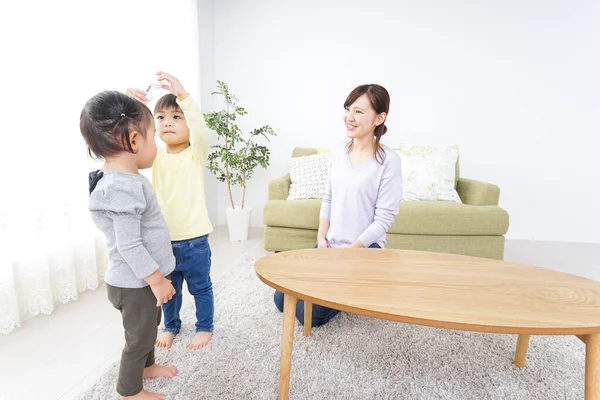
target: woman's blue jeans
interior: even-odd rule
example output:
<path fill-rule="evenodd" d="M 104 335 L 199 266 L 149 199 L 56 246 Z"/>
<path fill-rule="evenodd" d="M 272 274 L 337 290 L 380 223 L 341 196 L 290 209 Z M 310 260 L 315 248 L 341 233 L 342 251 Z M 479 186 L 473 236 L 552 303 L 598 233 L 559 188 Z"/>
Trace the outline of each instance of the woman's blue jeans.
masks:
<path fill-rule="evenodd" d="M 312 304 L 312 327 L 317 327 L 325 324 L 330 321 L 333 317 L 339 313 L 339 310 L 333 309 L 315 304 Z M 298 300 L 296 308 L 296 317 L 300 324 L 304 325 L 304 300 Z M 274 295 L 274 301 L 276 306 L 280 312 L 283 312 L 284 302 L 284 295 L 282 292 L 276 291 Z M 377 243 L 373 243 L 369 248 L 381 248 Z"/>

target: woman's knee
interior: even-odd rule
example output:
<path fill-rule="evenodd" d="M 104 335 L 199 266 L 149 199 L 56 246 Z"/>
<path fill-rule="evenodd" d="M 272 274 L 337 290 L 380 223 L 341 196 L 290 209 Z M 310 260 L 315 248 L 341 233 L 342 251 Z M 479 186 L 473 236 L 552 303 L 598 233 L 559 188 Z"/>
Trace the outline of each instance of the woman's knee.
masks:
<path fill-rule="evenodd" d="M 329 322 L 333 317 L 339 313 L 339 310 L 332 309 L 325 307 L 320 307 L 320 305 L 318 309 L 313 308 L 313 312 L 312 325 L 314 327 L 318 327 L 323 325 Z"/>
<path fill-rule="evenodd" d="M 280 312 L 283 312 L 284 295 L 282 292 L 276 291 L 275 290 L 274 297 L 274 302 L 276 306 Z"/>
<path fill-rule="evenodd" d="M 304 325 L 304 301 L 300 300 L 299 300 L 297 304 L 296 311 L 296 319 L 299 321 L 300 325 Z"/>
<path fill-rule="evenodd" d="M 284 308 L 284 296 L 283 292 L 275 291 L 274 296 L 274 302 L 277 308 L 280 312 L 283 312 Z M 304 322 L 304 314 L 303 303 L 302 301 L 298 301 L 296 308 L 296 318 L 303 326 Z"/>

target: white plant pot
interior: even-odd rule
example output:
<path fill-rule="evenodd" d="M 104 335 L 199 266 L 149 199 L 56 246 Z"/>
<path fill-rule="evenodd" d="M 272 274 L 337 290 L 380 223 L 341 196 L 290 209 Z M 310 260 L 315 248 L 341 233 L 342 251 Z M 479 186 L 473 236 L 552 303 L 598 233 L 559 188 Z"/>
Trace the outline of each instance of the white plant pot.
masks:
<path fill-rule="evenodd" d="M 250 219 L 251 209 L 252 208 L 246 207 L 242 209 L 237 207 L 233 209 L 229 207 L 226 211 L 229 235 L 231 241 L 246 241 L 248 237 L 248 231 Z"/>

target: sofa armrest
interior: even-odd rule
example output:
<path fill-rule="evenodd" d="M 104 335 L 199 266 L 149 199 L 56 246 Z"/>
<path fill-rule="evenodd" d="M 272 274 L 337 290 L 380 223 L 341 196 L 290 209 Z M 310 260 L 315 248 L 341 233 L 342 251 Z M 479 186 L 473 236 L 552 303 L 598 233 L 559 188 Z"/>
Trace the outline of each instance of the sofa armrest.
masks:
<path fill-rule="evenodd" d="M 268 186 L 268 200 L 287 200 L 289 192 L 289 187 L 291 183 L 290 176 L 291 175 L 287 174 L 286 175 L 276 179 L 269 181 Z"/>
<path fill-rule="evenodd" d="M 469 205 L 483 206 L 486 205 L 498 205 L 499 200 L 500 188 L 496 185 L 480 181 L 473 180 L 460 177 L 458 180 L 457 191 L 463 203 Z"/>

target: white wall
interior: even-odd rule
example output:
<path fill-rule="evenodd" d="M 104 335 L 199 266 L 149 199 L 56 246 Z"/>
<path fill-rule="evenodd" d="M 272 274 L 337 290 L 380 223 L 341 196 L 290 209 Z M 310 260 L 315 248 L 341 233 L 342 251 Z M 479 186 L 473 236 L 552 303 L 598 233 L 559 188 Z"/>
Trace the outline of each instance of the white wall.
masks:
<path fill-rule="evenodd" d="M 216 83 L 215 70 L 215 64 L 214 15 L 214 0 L 197 0 L 198 8 L 199 49 L 200 61 L 201 108 L 203 112 L 209 112 L 215 110 L 214 97 L 210 94 L 214 89 Z M 214 226 L 218 223 L 218 214 L 219 204 L 217 179 L 206 169 L 205 180 L 206 202 L 209 216 Z M 211 144 L 216 144 L 216 135 L 213 135 Z"/>
<path fill-rule="evenodd" d="M 47 1 L 33 0 L 7 4 L 0 30 L 3 49 L 2 73 L 3 91 L 1 108 L 4 112 L 0 158 L 0 180 L 4 187 L 18 186 L 21 195 L 10 196 L 18 203 L 35 198 L 42 202 L 46 201 L 39 193 L 52 193 L 48 201 L 61 196 L 66 189 L 84 194 L 84 208 L 87 203 L 87 173 L 99 164 L 87 163 L 86 149 L 79 130 L 79 118 L 81 110 L 87 100 L 102 90 L 124 90 L 128 87 L 146 88 L 158 70 L 170 72 L 179 78 L 189 92 L 200 99 L 200 87 L 198 36 L 198 11 L 196 0 L 168 2 L 168 14 L 165 10 L 165 0 L 146 0 L 87 2 L 68 0 Z M 153 110 L 154 101 L 148 105 Z M 169 14 L 178 16 L 165 18 Z"/>
<path fill-rule="evenodd" d="M 288 158 L 294 146 L 331 147 L 343 142 L 342 105 L 347 94 L 358 84 L 370 82 L 382 84 L 390 91 L 392 101 L 385 144 L 395 145 L 400 142 L 461 145 L 461 176 L 497 183 L 501 188 L 501 205 L 512 215 L 508 238 L 567 241 L 600 242 L 599 167 L 596 154 L 600 141 L 600 51 L 600 3 L 595 1 L 490 1 L 484 2 L 434 1 L 332 0 L 328 1 L 222 0 L 215 3 L 215 78 L 224 80 L 250 113 L 241 122 L 246 129 L 269 123 L 279 135 L 272 143 L 272 162 L 269 171 L 260 171 L 250 183 L 248 203 L 253 207 L 252 225 L 262 226 L 262 209 L 267 197 L 267 181 L 287 172 Z M 219 188 L 219 223 L 225 223 L 226 195 L 222 184 Z"/>

